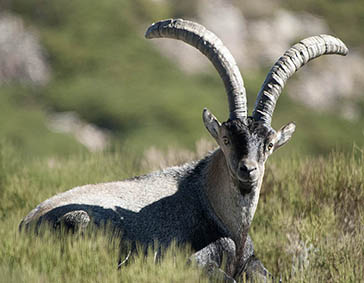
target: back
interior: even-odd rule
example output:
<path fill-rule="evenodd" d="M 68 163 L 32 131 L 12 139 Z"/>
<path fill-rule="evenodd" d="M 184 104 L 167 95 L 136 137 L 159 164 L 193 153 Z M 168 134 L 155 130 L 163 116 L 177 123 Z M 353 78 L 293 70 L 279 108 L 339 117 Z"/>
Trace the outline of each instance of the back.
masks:
<path fill-rule="evenodd" d="M 57 225 L 65 214 L 75 211 L 85 211 L 90 217 L 91 221 L 98 225 L 109 222 L 116 228 L 122 230 L 124 238 L 143 243 L 152 243 L 156 240 L 161 243 L 167 244 L 175 238 L 178 242 L 190 242 L 194 248 L 198 249 L 218 237 L 217 227 L 211 224 L 211 220 L 207 217 L 204 206 L 201 202 L 201 191 L 203 187 L 203 178 L 201 174 L 202 167 L 197 164 L 187 164 L 179 167 L 173 167 L 146 175 L 130 179 L 124 181 L 82 186 L 57 195 L 41 203 L 24 218 L 21 225 L 45 221 Z M 199 163 L 203 168 L 204 162 Z"/>

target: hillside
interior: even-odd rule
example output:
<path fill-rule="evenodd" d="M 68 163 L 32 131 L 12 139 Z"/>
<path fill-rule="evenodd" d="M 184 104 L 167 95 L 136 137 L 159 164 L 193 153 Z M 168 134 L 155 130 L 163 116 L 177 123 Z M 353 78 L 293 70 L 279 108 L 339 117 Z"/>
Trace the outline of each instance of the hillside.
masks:
<path fill-rule="evenodd" d="M 186 6 L 174 5 L 174 1 L 109 1 L 105 3 L 98 1 L 59 1 L 55 4 L 37 0 L 15 0 L 2 4 L 5 9 L 23 20 L 25 28 L 35 33 L 44 49 L 50 71 L 50 80 L 44 84 L 23 83 L 19 85 L 15 80 L 0 86 L 1 115 L 4 125 L 0 129 L 1 136 L 16 145 L 25 156 L 62 155 L 85 151 L 85 147 L 78 142 L 75 136 L 63 131 L 56 132 L 49 125 L 49 119 L 54 113 L 74 111 L 85 123 L 90 123 L 111 137 L 111 149 L 125 147 L 139 153 L 152 146 L 164 149 L 170 146 L 192 148 L 196 140 L 208 136 L 201 122 L 201 111 L 206 105 L 223 121 L 227 115 L 227 105 L 222 83 L 211 66 L 204 72 L 190 74 L 181 69 L 178 64 L 163 56 L 155 45 L 143 38 L 145 28 L 153 21 L 163 18 L 181 16 L 189 18 L 198 17 L 198 10 L 193 10 L 191 1 L 186 1 Z M 298 129 L 292 142 L 281 154 L 296 152 L 307 154 L 326 154 L 334 148 L 350 151 L 354 143 L 360 145 L 364 144 L 363 131 L 363 101 L 361 95 L 355 104 L 356 114 L 354 121 L 342 118 L 338 111 L 330 112 L 315 111 L 293 99 L 291 95 L 283 94 L 279 102 L 273 123 L 276 128 L 293 119 L 297 123 Z M 304 0 L 300 7 L 324 17 L 333 32 L 348 41 L 350 49 L 360 49 L 362 44 L 358 38 L 349 38 L 335 22 L 326 1 L 321 1 L 320 9 L 313 10 L 311 2 Z M 248 96 L 249 108 L 253 107 L 256 94 L 269 67 L 243 69 Z M 235 6 L 241 8 L 248 21 L 262 17 L 255 7 Z M 289 2 L 283 5 L 275 4 L 273 12 L 279 7 L 300 10 Z M 294 92 L 295 79 L 288 83 L 289 92 Z M 349 11 L 353 11 L 353 18 L 358 17 L 353 2 Z M 352 25 L 354 20 L 345 15 L 345 19 Z M 353 37 L 357 37 L 358 32 L 353 32 Z M 329 62 L 331 57 L 321 61 Z M 210 29 L 215 30 L 211 22 Z"/>
<path fill-rule="evenodd" d="M 313 33 L 331 33 L 343 39 L 350 49 L 349 56 L 337 59 L 333 56 L 321 58 L 299 71 L 289 82 L 279 101 L 273 121 L 275 129 L 294 119 L 298 127 L 291 142 L 268 160 L 259 204 L 251 229 L 257 255 L 272 273 L 286 282 L 360 282 L 364 276 L 364 217 L 364 155 L 364 101 L 362 81 L 364 45 L 364 5 L 358 1 L 303 0 L 299 2 L 288 0 L 257 0 L 253 1 L 221 0 L 128 0 L 116 1 L 78 0 L 74 1 L 6 0 L 0 2 L 0 237 L 0 282 L 207 282 L 206 276 L 194 266 L 187 265 L 188 247 L 172 248 L 160 264 L 155 264 L 152 251 L 147 258 L 137 256 L 126 269 L 117 271 L 118 242 L 109 243 L 109 233 L 71 235 L 44 233 L 40 238 L 18 232 L 18 224 L 25 215 L 40 202 L 55 194 L 79 185 L 119 180 L 168 166 L 199 158 L 215 146 L 203 125 L 201 115 L 203 107 L 208 107 L 221 121 L 227 118 L 227 104 L 222 82 L 209 62 L 200 54 L 174 41 L 167 42 L 144 40 L 145 29 L 153 22 L 163 18 L 180 17 L 197 20 L 222 37 L 237 59 L 247 88 L 249 109 L 253 108 L 256 95 L 270 67 L 289 45 Z M 324 99 L 327 107 L 318 107 Z M 269 43 L 275 48 L 262 48 Z M 282 25 L 291 29 L 283 31 Z"/>

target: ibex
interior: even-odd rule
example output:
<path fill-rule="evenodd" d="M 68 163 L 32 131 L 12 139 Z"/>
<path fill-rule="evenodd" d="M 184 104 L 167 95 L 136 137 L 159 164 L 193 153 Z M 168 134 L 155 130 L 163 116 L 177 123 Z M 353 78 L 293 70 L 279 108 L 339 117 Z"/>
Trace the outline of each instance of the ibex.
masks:
<path fill-rule="evenodd" d="M 21 225 L 38 224 L 45 221 L 55 226 L 61 223 L 71 228 L 86 227 L 90 221 L 98 225 L 108 222 L 122 232 L 122 239 L 147 246 L 157 240 L 162 246 L 168 246 L 173 239 L 180 243 L 188 243 L 196 253 L 191 256 L 199 265 L 216 274 L 223 274 L 224 278 L 233 281 L 244 273 L 251 278 L 255 276 L 271 276 L 254 254 L 252 242 L 248 234 L 258 202 L 266 160 L 275 151 L 289 141 L 295 129 L 295 125 L 292 121 L 276 132 L 271 126 L 272 116 L 278 99 L 287 80 L 301 67 L 312 59 L 325 54 L 335 54 L 346 55 L 348 50 L 342 41 L 329 35 L 322 35 L 306 38 L 287 50 L 271 69 L 259 91 L 252 116 L 248 116 L 247 110 L 246 93 L 242 77 L 232 55 L 219 38 L 200 24 L 180 19 L 170 19 L 151 24 L 146 33 L 146 38 L 171 38 L 181 40 L 198 49 L 210 60 L 217 70 L 225 86 L 229 107 L 229 119 L 222 124 L 207 109 L 203 110 L 203 123 L 218 145 L 217 149 L 198 161 L 122 181 L 81 186 L 55 196 L 41 203 L 24 218 Z M 222 266 L 223 255 L 227 256 L 226 264 Z"/>

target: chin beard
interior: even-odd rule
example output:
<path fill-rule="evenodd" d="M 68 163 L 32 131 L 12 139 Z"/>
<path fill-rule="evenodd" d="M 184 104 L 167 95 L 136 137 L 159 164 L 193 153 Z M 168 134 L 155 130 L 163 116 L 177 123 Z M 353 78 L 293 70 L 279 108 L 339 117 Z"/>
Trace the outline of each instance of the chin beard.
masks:
<path fill-rule="evenodd" d="M 238 183 L 238 188 L 242 195 L 248 194 L 251 193 L 256 185 L 256 182 L 243 182 L 239 180 Z"/>

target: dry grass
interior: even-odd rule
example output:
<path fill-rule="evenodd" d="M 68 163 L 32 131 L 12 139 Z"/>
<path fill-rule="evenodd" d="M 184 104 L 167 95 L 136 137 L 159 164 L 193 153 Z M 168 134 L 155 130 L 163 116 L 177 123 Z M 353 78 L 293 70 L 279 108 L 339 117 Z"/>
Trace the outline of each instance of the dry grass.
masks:
<path fill-rule="evenodd" d="M 1 241 L 0 252 L 0 282 L 206 282 L 206 278 L 199 269 L 188 265 L 186 259 L 190 253 L 188 249 L 172 247 L 160 263 L 154 264 L 153 254 L 147 257 L 139 256 L 135 257 L 128 266 L 119 271 L 117 270 L 118 242 L 110 242 L 109 234 L 97 233 L 88 233 L 74 237 L 66 236 L 60 240 L 58 236 L 47 232 L 41 237 L 18 233 L 18 225 L 22 217 L 39 202 L 56 193 L 77 185 L 122 179 L 149 169 L 154 169 L 160 166 L 181 163 L 191 158 L 198 158 L 212 147 L 200 142 L 194 154 L 171 149 L 165 153 L 156 150 L 153 158 L 147 157 L 142 170 L 139 161 L 126 153 L 92 154 L 65 159 L 56 158 L 25 162 L 20 158 L 10 145 L 2 143 L 0 153 L 0 237 Z M 326 158 L 312 158 L 306 159 L 294 158 L 268 161 L 265 179 L 260 201 L 251 231 L 257 255 L 271 272 L 289 282 L 360 282 L 364 277 L 364 186 L 363 153 L 357 152 L 348 156 L 337 152 Z"/>

